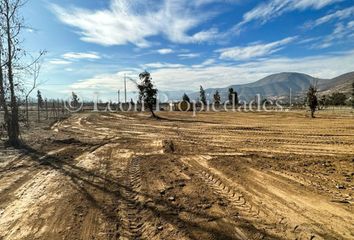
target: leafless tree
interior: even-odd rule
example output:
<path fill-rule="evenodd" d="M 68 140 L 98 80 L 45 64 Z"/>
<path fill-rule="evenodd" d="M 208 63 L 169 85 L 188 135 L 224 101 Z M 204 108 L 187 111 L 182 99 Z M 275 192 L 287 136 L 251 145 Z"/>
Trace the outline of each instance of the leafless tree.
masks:
<path fill-rule="evenodd" d="M 26 117 L 26 121 L 27 125 L 29 125 L 28 106 L 28 101 L 29 97 L 35 88 L 36 89 L 41 83 L 43 83 L 38 81 L 39 75 L 41 68 L 41 64 L 39 60 L 42 55 L 43 56 L 45 53 L 44 51 L 39 53 L 39 57 L 37 59 L 33 59 L 32 62 L 31 66 L 28 66 L 27 68 L 28 74 L 32 76 L 32 80 L 30 89 L 27 92 L 25 97 Z"/>
<path fill-rule="evenodd" d="M 21 62 L 25 57 L 25 52 L 21 46 L 21 42 L 19 38 L 21 32 L 24 28 L 23 20 L 20 14 L 21 7 L 25 4 L 25 0 L 0 0 L 0 78 L 0 103 L 4 113 L 4 118 L 7 131 L 9 144 L 16 146 L 20 144 L 19 136 L 20 134 L 19 115 L 18 100 L 19 78 L 20 72 L 33 66 L 38 60 L 26 65 Z"/>

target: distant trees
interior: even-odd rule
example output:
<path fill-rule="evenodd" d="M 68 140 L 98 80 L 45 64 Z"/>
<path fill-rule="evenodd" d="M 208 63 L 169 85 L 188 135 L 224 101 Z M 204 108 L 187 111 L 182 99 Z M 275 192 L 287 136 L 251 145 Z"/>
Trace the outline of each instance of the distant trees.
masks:
<path fill-rule="evenodd" d="M 205 106 L 207 104 L 205 91 L 201 85 L 200 87 L 200 100 Z"/>
<path fill-rule="evenodd" d="M 229 88 L 228 93 L 229 104 L 231 104 L 233 106 L 237 106 L 239 101 L 238 97 L 238 93 L 236 91 L 235 92 L 233 88 Z"/>
<path fill-rule="evenodd" d="M 335 93 L 331 93 L 333 94 L 329 97 L 329 101 L 331 105 L 336 106 L 340 106 L 345 105 L 347 98 L 345 94 L 344 93 L 336 92 Z"/>
<path fill-rule="evenodd" d="M 315 117 L 314 114 L 318 106 L 318 102 L 316 94 L 317 94 L 317 89 L 314 85 L 310 85 L 310 86 L 307 93 L 307 103 L 310 109 L 311 113 L 311 117 L 313 118 Z"/>
<path fill-rule="evenodd" d="M 183 101 L 190 103 L 190 98 L 189 97 L 185 92 L 182 98 Z"/>
<path fill-rule="evenodd" d="M 153 108 L 154 105 L 156 104 L 157 98 L 156 98 L 158 90 L 154 87 L 152 83 L 152 79 L 150 73 L 146 71 L 140 73 L 139 76 L 141 83 L 137 85 L 137 86 L 139 90 L 139 101 L 145 104 L 148 109 L 149 109 L 151 113 L 154 118 L 158 118 L 155 114 Z"/>
<path fill-rule="evenodd" d="M 326 95 L 322 95 L 319 101 L 319 107 L 323 108 L 322 109 L 326 107 L 328 104 L 329 100 Z"/>
<path fill-rule="evenodd" d="M 215 105 L 218 106 L 220 105 L 221 99 L 220 95 L 218 90 L 216 90 L 215 94 L 213 96 Z"/>

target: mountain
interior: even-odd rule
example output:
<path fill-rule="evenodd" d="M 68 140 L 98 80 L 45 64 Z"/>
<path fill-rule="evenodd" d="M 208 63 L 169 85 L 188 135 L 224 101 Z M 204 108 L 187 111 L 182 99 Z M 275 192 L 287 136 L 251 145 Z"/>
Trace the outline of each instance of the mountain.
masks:
<path fill-rule="evenodd" d="M 342 92 L 346 94 L 351 94 L 352 88 L 352 84 L 354 81 L 354 72 L 350 72 L 339 76 L 328 81 L 322 82 L 319 86 L 319 88 L 322 94 L 329 94 L 333 92 Z"/>
<path fill-rule="evenodd" d="M 275 97 L 280 98 L 282 97 L 287 98 L 291 92 L 292 96 L 297 96 L 301 97 L 304 96 L 310 84 L 317 84 L 319 91 L 327 94 L 335 91 L 350 92 L 352 82 L 354 81 L 354 72 L 348 73 L 332 79 L 319 79 L 306 74 L 293 72 L 284 72 L 282 73 L 274 74 L 261 79 L 255 82 L 239 85 L 234 85 L 224 88 L 214 88 L 204 89 L 210 101 L 214 93 L 217 89 L 222 97 L 222 100 L 226 100 L 228 93 L 228 89 L 231 87 L 238 92 L 240 99 L 247 100 L 253 99 L 258 94 L 260 94 L 262 98 L 270 98 Z M 193 99 L 197 99 L 200 93 L 196 92 L 189 95 Z"/>

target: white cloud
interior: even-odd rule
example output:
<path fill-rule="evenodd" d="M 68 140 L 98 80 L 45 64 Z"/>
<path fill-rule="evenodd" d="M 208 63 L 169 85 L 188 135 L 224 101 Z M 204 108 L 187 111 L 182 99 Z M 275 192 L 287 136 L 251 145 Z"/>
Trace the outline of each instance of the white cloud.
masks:
<path fill-rule="evenodd" d="M 188 34 L 194 29 L 211 16 L 206 11 L 202 12 L 198 8 L 187 0 L 163 0 L 159 4 L 154 1 L 138 0 L 134 1 L 126 0 L 111 0 L 110 8 L 102 10 L 88 10 L 80 8 L 75 8 L 67 9 L 53 4 L 52 9 L 60 21 L 79 30 L 81 36 L 81 40 L 106 46 L 118 45 L 122 45 L 130 43 L 140 47 L 147 47 L 151 45 L 147 38 L 158 35 L 162 35 L 172 42 L 177 43 L 191 43 L 208 41 L 214 39 L 218 31 L 214 28 Z"/>
<path fill-rule="evenodd" d="M 73 63 L 71 62 L 66 60 L 58 59 L 52 59 L 54 60 L 50 60 L 49 63 L 53 65 L 67 65 Z"/>
<path fill-rule="evenodd" d="M 200 56 L 200 53 L 182 53 L 177 55 L 179 56 L 179 57 L 183 59 L 190 58 L 196 58 Z"/>
<path fill-rule="evenodd" d="M 336 11 L 330 14 L 329 14 L 317 19 L 314 21 L 307 22 L 304 26 L 305 27 L 303 28 L 310 29 L 314 28 L 318 26 L 326 23 L 337 19 L 339 20 L 343 20 L 350 17 L 354 16 L 354 5 L 353 7 L 349 7 L 341 10 Z"/>
<path fill-rule="evenodd" d="M 287 12 L 298 10 L 313 9 L 320 9 L 324 7 L 344 0 L 283 0 L 270 0 L 265 3 L 262 3 L 257 6 L 243 15 L 243 20 L 232 29 L 235 31 L 240 32 L 243 26 L 248 23 L 254 21 L 258 21 L 262 24 L 264 24 L 272 19 L 280 16 Z"/>
<path fill-rule="evenodd" d="M 220 55 L 220 59 L 221 59 L 244 60 L 271 55 L 271 54 L 276 52 L 280 50 L 286 45 L 290 43 L 296 39 L 296 37 L 290 37 L 277 41 L 265 44 L 255 44 L 244 47 L 237 47 L 221 49 L 216 51 L 217 52 L 221 53 Z"/>
<path fill-rule="evenodd" d="M 323 38 L 322 42 L 313 45 L 312 47 L 315 48 L 322 49 L 330 47 L 336 44 L 336 45 L 340 43 L 342 41 L 347 41 L 345 40 L 353 41 L 354 39 L 354 21 L 351 21 L 347 23 L 338 23 L 332 33 L 330 33 L 327 37 Z"/>
<path fill-rule="evenodd" d="M 171 49 L 167 48 L 165 48 L 157 50 L 158 53 L 163 55 L 172 53 L 175 52 Z"/>
<path fill-rule="evenodd" d="M 216 59 L 208 59 L 206 60 L 200 64 L 192 65 L 193 68 L 199 68 L 207 66 L 212 65 L 217 62 L 214 60 Z"/>
<path fill-rule="evenodd" d="M 150 63 L 142 65 L 143 68 L 179 68 L 185 66 L 181 64 L 164 63 L 158 62 L 154 62 L 156 63 Z"/>
<path fill-rule="evenodd" d="M 77 82 L 71 85 L 70 88 L 74 90 L 89 91 L 114 91 L 119 89 L 123 89 L 124 85 L 123 79 L 125 75 L 133 79 L 138 78 L 135 76 L 139 75 L 134 72 L 130 71 L 121 71 L 114 74 L 99 74 L 88 79 L 84 79 Z M 136 86 L 133 82 L 129 81 L 128 80 L 127 89 L 129 91 L 136 91 Z"/>
<path fill-rule="evenodd" d="M 225 87 L 234 84 L 241 84 L 255 81 L 268 75 L 280 72 L 286 72 L 290 71 L 306 73 L 319 78 L 331 78 L 347 72 L 353 71 L 354 61 L 354 51 L 333 55 L 322 55 L 314 57 L 296 58 L 292 59 L 288 58 L 276 58 L 250 62 L 243 64 L 228 65 L 216 64 L 198 68 L 183 66 L 176 68 L 167 68 L 169 67 L 155 69 L 151 71 L 153 80 L 158 88 L 162 90 L 198 90 L 200 84 L 206 87 Z M 119 72 L 115 74 L 100 75 L 76 83 L 71 87 L 81 89 L 102 90 L 102 86 L 108 89 L 118 89 L 122 87 L 122 83 L 116 80 L 122 77 L 124 72 Z M 133 78 L 137 78 L 139 72 L 128 72 Z M 129 91 L 135 91 L 134 86 L 132 84 Z"/>
<path fill-rule="evenodd" d="M 63 58 L 66 59 L 74 60 L 75 59 L 101 59 L 101 58 L 97 53 L 91 52 L 86 53 L 74 52 L 70 52 L 62 55 Z"/>

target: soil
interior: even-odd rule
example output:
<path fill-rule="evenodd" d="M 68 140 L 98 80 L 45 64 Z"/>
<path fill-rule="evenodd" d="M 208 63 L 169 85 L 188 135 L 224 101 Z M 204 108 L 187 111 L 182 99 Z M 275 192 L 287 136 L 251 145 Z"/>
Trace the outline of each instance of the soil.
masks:
<path fill-rule="evenodd" d="M 303 112 L 251 113 L 200 113 L 195 117 L 188 113 L 160 112 L 161 119 L 156 120 L 143 113 L 83 113 L 74 115 L 51 126 L 37 129 L 22 136 L 27 146 L 21 150 L 8 148 L 0 150 L 0 240 L 31 239 L 246 239 L 354 239 L 353 183 L 354 171 L 354 119 L 352 114 L 337 116 L 330 112 L 321 114 L 315 119 L 306 118 Z"/>

